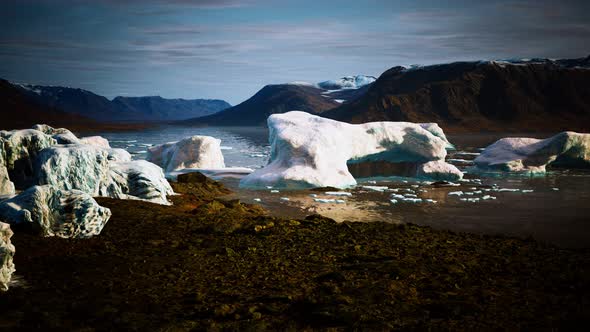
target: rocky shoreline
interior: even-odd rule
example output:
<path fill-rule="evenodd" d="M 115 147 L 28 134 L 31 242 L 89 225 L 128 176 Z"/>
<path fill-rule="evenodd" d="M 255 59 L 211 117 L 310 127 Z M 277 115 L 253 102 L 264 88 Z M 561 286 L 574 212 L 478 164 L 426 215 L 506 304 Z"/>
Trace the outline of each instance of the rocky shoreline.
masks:
<path fill-rule="evenodd" d="M 332 329 L 411 330 L 570 329 L 588 322 L 590 315 L 590 252 L 586 250 L 565 250 L 530 240 L 456 233 L 412 225 L 395 225 L 383 223 L 338 223 L 317 215 L 298 220 L 269 217 L 261 207 L 223 199 L 229 191 L 220 184 L 196 173 L 180 176 L 172 186 L 179 195 L 170 196 L 173 206 L 159 205 L 143 201 L 96 198 L 97 203 L 112 210 L 112 216 L 99 235 L 88 239 L 68 239 L 18 232 L 11 238 L 17 250 L 14 258 L 18 283 L 0 295 L 0 328 L 8 330 L 179 330 L 271 330 Z"/>

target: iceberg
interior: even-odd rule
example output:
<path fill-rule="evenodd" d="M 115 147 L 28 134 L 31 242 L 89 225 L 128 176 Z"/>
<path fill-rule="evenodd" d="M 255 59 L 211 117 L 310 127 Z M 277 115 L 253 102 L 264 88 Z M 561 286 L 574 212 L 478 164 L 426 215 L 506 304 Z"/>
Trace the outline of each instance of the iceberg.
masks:
<path fill-rule="evenodd" d="M 0 203 L 0 219 L 14 225 L 26 225 L 44 236 L 56 236 L 64 238 L 87 238 L 99 234 L 111 215 L 110 209 L 101 206 L 88 194 L 78 190 L 65 191 L 50 185 L 34 186 L 14 197 Z"/>
<path fill-rule="evenodd" d="M 15 253 L 15 246 L 11 242 L 11 238 L 13 234 L 9 224 L 4 223 L 0 221 L 0 292 L 7 291 L 9 286 L 12 275 L 15 271 L 15 267 L 13 262 L 13 258 Z"/>
<path fill-rule="evenodd" d="M 480 155 L 474 161 L 477 169 L 485 171 L 489 170 L 507 172 L 541 173 L 545 173 L 548 166 L 582 168 L 590 168 L 590 134 L 585 134 L 573 132 L 563 132 L 546 139 L 522 138 L 505 138 L 501 139 L 484 149 Z"/>
<path fill-rule="evenodd" d="M 148 148 L 147 160 L 161 166 L 167 173 L 188 168 L 199 169 L 220 169 L 225 167 L 223 155 L 221 151 L 221 140 L 208 136 L 201 136 L 200 135 L 185 138 L 177 142 L 172 142 L 159 145 Z"/>
<path fill-rule="evenodd" d="M 435 124 L 418 124 L 406 122 L 375 122 L 355 125 L 324 118 L 299 111 L 293 111 L 287 113 L 270 115 L 268 119 L 269 137 L 271 148 L 269 163 L 264 167 L 243 178 L 240 182 L 240 187 L 251 188 L 264 188 L 269 185 L 278 188 L 300 189 L 318 187 L 326 187 L 347 188 L 355 186 L 357 182 L 349 171 L 346 163 L 367 163 L 385 161 L 392 163 L 407 163 L 415 165 L 415 176 L 451 181 L 462 179 L 462 173 L 455 167 L 445 162 L 446 148 L 450 146 L 441 129 Z"/>

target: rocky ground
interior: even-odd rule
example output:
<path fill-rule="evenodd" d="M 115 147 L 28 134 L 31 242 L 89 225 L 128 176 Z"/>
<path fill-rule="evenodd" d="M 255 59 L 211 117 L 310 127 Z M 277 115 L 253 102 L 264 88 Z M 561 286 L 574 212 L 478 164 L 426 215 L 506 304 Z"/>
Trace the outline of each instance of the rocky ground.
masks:
<path fill-rule="evenodd" d="M 16 283 L 6 293 L 0 294 L 0 330 L 153 330 L 172 331 L 195 330 L 299 330 L 303 329 L 434 330 L 570 330 L 587 324 L 590 319 L 590 250 L 564 250 L 528 240 L 452 233 L 413 225 L 395 225 L 383 223 L 338 223 L 316 215 L 300 221 L 268 217 L 260 207 L 222 199 L 229 191 L 219 184 L 198 175 L 180 176 L 173 189 L 182 195 L 172 197 L 173 207 L 137 201 L 96 198 L 101 205 L 110 208 L 113 214 L 100 235 L 89 239 L 44 238 L 16 229 L 12 241 L 16 247 Z"/>

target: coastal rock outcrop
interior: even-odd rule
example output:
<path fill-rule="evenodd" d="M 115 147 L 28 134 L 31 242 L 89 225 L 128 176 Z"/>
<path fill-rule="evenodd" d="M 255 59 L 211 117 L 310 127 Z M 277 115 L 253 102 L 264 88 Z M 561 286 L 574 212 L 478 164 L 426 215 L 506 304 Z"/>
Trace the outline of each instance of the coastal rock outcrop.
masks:
<path fill-rule="evenodd" d="M 546 139 L 522 138 L 504 138 L 499 140 L 486 148 L 474 161 L 476 167 L 481 170 L 488 170 L 508 172 L 544 173 L 547 166 L 581 168 L 590 168 L 590 134 L 586 134 L 573 132 L 563 132 Z"/>
<path fill-rule="evenodd" d="M 56 236 L 66 238 L 87 238 L 99 234 L 111 215 L 111 211 L 107 208 L 102 207 L 88 194 L 78 190 L 63 190 L 51 185 L 34 186 L 14 197 L 0 203 L 0 219 L 16 226 L 29 227 L 45 236 Z"/>
<path fill-rule="evenodd" d="M 10 228 L 10 225 L 2 222 L 0 222 L 0 292 L 8 290 L 9 282 L 10 284 L 11 277 L 15 270 L 13 259 L 15 252 L 15 248 L 10 239 L 13 234 Z"/>
<path fill-rule="evenodd" d="M 342 188 L 356 186 L 356 181 L 347 168 L 347 163 L 360 163 L 386 161 L 393 163 L 412 163 L 423 170 L 414 175 L 429 177 L 433 174 L 436 180 L 455 180 L 462 177 L 462 173 L 455 168 L 445 163 L 446 149 L 450 145 L 439 127 L 434 124 L 419 124 L 404 122 L 377 122 L 355 125 L 324 118 L 303 112 L 294 111 L 289 113 L 271 115 L 268 119 L 269 134 L 271 146 L 271 155 L 268 165 L 243 178 L 240 183 L 241 187 L 262 188 L 269 186 L 284 188 L 335 187 Z M 427 163 L 436 161 L 436 165 Z"/>
<path fill-rule="evenodd" d="M 162 167 L 166 173 L 188 168 L 199 169 L 217 169 L 225 167 L 224 160 L 220 146 L 221 140 L 208 136 L 192 136 L 181 140 L 151 147 L 148 150 L 147 160 L 152 162 Z"/>

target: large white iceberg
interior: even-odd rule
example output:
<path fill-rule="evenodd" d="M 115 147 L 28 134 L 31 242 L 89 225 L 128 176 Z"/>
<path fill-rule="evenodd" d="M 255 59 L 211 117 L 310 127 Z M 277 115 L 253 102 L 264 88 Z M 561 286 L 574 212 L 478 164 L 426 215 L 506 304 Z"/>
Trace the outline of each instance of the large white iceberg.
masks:
<path fill-rule="evenodd" d="M 152 162 L 162 167 L 167 173 L 189 168 L 206 169 L 220 169 L 225 167 L 223 155 L 221 151 L 221 140 L 208 136 L 197 136 L 199 135 L 185 138 L 177 142 L 172 142 L 150 147 L 148 150 L 147 160 Z"/>
<path fill-rule="evenodd" d="M 504 138 L 499 140 L 486 148 L 474 161 L 476 167 L 481 170 L 489 170 L 511 172 L 544 173 L 548 165 L 562 167 L 567 167 L 586 168 L 590 167 L 590 134 L 585 134 L 573 132 L 563 132 L 546 139 L 522 138 Z"/>
<path fill-rule="evenodd" d="M 446 147 L 450 146 L 441 129 L 435 124 L 419 124 L 404 122 L 377 122 L 355 125 L 315 116 L 305 112 L 293 111 L 288 113 L 271 115 L 268 120 L 271 155 L 268 165 L 241 179 L 240 186 L 252 188 L 265 188 L 270 185 L 276 188 L 302 188 L 330 186 L 340 188 L 346 188 L 356 185 L 356 181 L 347 168 L 347 163 L 385 161 L 393 163 L 415 163 L 417 169 L 423 169 L 419 175 L 427 177 L 434 173 L 436 179 L 458 180 L 463 174 L 455 167 L 444 162 L 446 155 Z M 436 161 L 436 165 L 428 164 Z"/>

